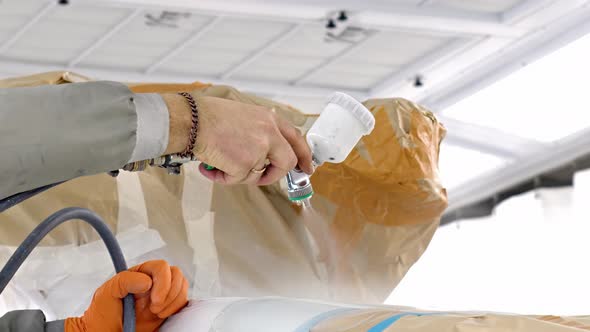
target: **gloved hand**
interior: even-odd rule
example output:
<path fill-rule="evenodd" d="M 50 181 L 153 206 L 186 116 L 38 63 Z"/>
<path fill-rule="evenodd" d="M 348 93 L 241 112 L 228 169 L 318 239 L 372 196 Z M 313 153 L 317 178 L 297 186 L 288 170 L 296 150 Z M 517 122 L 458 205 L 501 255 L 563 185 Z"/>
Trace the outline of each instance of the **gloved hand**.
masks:
<path fill-rule="evenodd" d="M 117 332 L 122 331 L 122 325 L 123 310 L 122 299 L 129 293 L 134 294 L 136 315 L 136 332 L 156 332 L 166 318 L 181 310 L 187 303 L 188 283 L 179 268 L 174 266 L 170 267 L 167 262 L 160 260 L 155 261 L 149 261 L 116 275 L 96 290 L 90 305 L 82 317 L 67 318 L 65 322 L 65 332 Z"/>

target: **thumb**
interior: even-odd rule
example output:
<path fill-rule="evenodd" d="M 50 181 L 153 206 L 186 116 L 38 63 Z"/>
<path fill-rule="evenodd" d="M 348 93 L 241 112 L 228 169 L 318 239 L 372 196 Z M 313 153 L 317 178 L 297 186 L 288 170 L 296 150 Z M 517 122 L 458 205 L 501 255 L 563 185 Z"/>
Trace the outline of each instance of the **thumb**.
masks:
<path fill-rule="evenodd" d="M 83 317 L 74 317 L 66 319 L 64 326 L 64 332 L 104 331 L 122 331 L 122 312 L 123 306 L 121 300 L 130 293 L 135 294 L 145 293 L 149 291 L 152 285 L 152 280 L 148 275 L 137 272 L 124 271 L 114 276 L 97 289 L 95 293 L 89 308 L 85 312 Z"/>
<path fill-rule="evenodd" d="M 106 287 L 110 288 L 110 295 L 116 298 L 122 299 L 130 293 L 133 294 L 139 294 L 148 292 L 152 286 L 152 279 L 147 275 L 143 273 L 137 272 L 124 271 L 117 274 L 117 275 L 107 282 L 108 286 Z"/>

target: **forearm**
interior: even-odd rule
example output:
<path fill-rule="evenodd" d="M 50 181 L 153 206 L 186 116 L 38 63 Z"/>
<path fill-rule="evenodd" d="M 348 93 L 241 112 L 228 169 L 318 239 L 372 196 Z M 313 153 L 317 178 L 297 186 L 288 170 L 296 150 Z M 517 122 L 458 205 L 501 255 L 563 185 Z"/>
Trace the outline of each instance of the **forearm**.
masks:
<path fill-rule="evenodd" d="M 190 129 L 190 110 L 183 97 L 172 94 L 159 95 L 151 94 L 134 94 L 123 84 L 111 82 L 93 82 L 31 88 L 0 89 L 0 152 L 2 159 L 0 166 L 0 199 L 24 191 L 51 183 L 67 180 L 78 176 L 94 174 L 118 169 L 129 162 L 157 157 L 164 154 L 180 152 L 185 149 Z"/>

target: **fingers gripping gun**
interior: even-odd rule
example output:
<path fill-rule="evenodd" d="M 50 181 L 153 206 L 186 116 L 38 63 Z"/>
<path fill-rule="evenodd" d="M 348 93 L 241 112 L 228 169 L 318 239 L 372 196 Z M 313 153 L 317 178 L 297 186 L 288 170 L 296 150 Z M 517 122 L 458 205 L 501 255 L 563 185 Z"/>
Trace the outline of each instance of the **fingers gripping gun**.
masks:
<path fill-rule="evenodd" d="M 194 157 L 183 157 L 178 154 L 172 154 L 156 158 L 134 162 L 127 164 L 121 169 L 132 172 L 143 171 L 149 166 L 154 167 L 158 167 L 163 168 L 167 170 L 168 174 L 176 175 L 180 174 L 182 165 L 189 162 L 196 161 L 198 160 Z M 119 170 L 109 172 L 112 176 L 116 176 L 119 174 Z"/>

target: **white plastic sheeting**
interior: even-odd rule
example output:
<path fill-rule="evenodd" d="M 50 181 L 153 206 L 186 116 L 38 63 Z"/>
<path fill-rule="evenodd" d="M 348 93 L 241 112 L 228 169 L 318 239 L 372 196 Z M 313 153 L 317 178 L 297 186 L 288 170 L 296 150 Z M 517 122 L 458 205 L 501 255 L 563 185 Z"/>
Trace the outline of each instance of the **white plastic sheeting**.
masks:
<path fill-rule="evenodd" d="M 0 296 L 0 316 L 9 311 L 19 309 L 42 309 L 49 320 L 81 315 L 88 306 L 94 291 L 114 274 L 114 268 L 105 246 L 102 242 L 93 242 L 88 244 L 80 246 L 39 247 L 35 249 L 19 270 L 7 289 Z M 154 253 L 165 245 L 157 232 L 140 225 L 129 229 L 117 235 L 118 240 L 127 260 L 130 265 L 143 260 L 146 254 Z M 3 246 L 0 250 L 0 262 L 5 263 L 16 248 Z M 71 296 L 76 293 L 80 296 Z"/>

